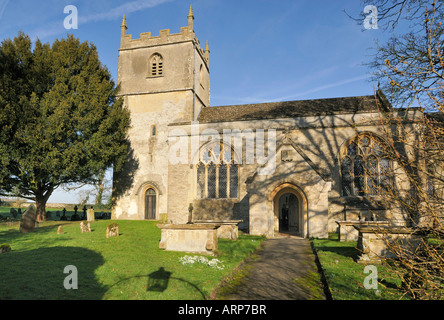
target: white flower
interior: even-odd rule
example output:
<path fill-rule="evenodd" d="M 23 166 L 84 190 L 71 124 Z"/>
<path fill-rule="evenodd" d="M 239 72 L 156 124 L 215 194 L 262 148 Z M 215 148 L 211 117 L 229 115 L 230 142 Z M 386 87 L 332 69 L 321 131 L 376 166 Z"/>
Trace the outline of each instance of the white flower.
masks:
<path fill-rule="evenodd" d="M 219 270 L 224 268 L 224 267 L 221 262 L 217 259 L 208 260 L 206 257 L 200 256 L 190 256 L 186 255 L 180 258 L 179 257 L 179 262 L 183 265 L 198 263 L 206 265 L 213 268 L 217 268 Z"/>

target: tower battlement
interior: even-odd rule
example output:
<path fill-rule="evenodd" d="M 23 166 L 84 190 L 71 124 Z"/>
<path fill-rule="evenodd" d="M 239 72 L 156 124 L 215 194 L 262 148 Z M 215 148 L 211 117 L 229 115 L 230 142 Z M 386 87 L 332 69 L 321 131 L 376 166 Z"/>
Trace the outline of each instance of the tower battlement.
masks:
<path fill-rule="evenodd" d="M 169 29 L 160 30 L 158 36 L 152 36 L 152 32 L 147 32 L 141 33 L 138 39 L 133 39 L 131 34 L 127 34 L 127 27 L 126 16 L 123 17 L 121 28 L 121 42 L 119 51 L 128 50 L 174 44 L 191 41 L 193 42 L 197 50 L 201 55 L 208 67 L 209 61 L 209 54 L 208 41 L 205 49 L 202 48 L 199 41 L 196 37 L 193 27 L 193 23 L 194 17 L 191 5 L 188 17 L 188 26 L 181 27 L 179 33 L 170 33 Z"/>

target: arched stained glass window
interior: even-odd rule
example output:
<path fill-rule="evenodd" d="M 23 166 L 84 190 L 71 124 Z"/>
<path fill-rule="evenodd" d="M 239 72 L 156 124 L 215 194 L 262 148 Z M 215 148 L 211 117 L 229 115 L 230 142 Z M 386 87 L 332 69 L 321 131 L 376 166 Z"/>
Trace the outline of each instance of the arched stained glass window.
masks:
<path fill-rule="evenodd" d="M 200 198 L 204 198 L 205 196 L 205 173 L 206 169 L 204 165 L 203 166 L 202 164 L 197 167 L 197 197 Z"/>
<path fill-rule="evenodd" d="M 353 163 L 354 183 L 354 191 L 355 195 L 364 195 L 365 185 L 365 177 L 364 164 L 363 157 L 359 155 L 357 156 L 356 156 Z"/>
<path fill-rule="evenodd" d="M 199 161 L 197 167 L 197 198 L 209 198 L 213 199 L 220 198 L 238 198 L 238 165 L 234 163 L 234 152 L 230 147 L 218 142 L 209 145 L 201 150 L 199 156 Z"/>
<path fill-rule="evenodd" d="M 374 195 L 379 194 L 383 191 L 387 191 L 392 184 L 393 180 L 391 176 L 392 168 L 391 161 L 385 156 L 386 150 L 382 141 L 371 134 L 360 134 L 349 143 L 341 158 L 342 196 L 355 196 Z"/>
<path fill-rule="evenodd" d="M 207 181 L 208 185 L 207 190 L 208 188 L 208 198 L 216 198 L 216 167 L 212 162 L 208 167 L 208 177 Z"/>
<path fill-rule="evenodd" d="M 237 198 L 238 196 L 238 175 L 239 169 L 238 165 L 234 164 L 233 163 L 230 167 L 230 198 Z"/>
<path fill-rule="evenodd" d="M 353 190 L 352 171 L 352 161 L 350 157 L 346 156 L 342 161 L 341 165 L 342 179 L 342 192 L 344 196 L 349 196 L 353 194 Z"/>

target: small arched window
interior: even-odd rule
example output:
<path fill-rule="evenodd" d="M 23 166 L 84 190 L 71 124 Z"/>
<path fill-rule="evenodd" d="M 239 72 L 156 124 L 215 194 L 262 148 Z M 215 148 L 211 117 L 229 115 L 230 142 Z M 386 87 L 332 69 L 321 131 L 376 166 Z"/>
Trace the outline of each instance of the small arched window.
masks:
<path fill-rule="evenodd" d="M 233 149 L 221 143 L 213 143 L 202 149 L 199 155 L 199 161 L 197 165 L 197 197 L 213 199 L 236 198 L 238 197 L 238 187 L 239 165 L 234 162 L 235 157 Z"/>
<path fill-rule="evenodd" d="M 392 165 L 390 159 L 386 156 L 387 148 L 381 140 L 369 134 L 361 134 L 350 141 L 342 155 L 341 159 L 342 193 L 343 196 L 353 196 L 376 195 L 380 194 L 388 189 L 393 182 L 392 175 Z"/>
<path fill-rule="evenodd" d="M 163 76 L 163 70 L 164 72 L 163 65 L 163 59 L 161 55 L 157 53 L 153 55 L 150 60 L 150 76 L 154 77 L 157 76 Z"/>

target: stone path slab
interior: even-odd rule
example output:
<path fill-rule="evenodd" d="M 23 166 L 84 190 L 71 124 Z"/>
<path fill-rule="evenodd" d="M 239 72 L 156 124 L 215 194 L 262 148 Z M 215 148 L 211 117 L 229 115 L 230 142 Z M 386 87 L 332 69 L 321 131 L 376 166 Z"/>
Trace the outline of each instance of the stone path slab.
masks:
<path fill-rule="evenodd" d="M 292 236 L 281 236 L 281 237 L 265 240 L 262 249 L 259 253 L 259 258 L 249 263 L 252 267 L 250 273 L 242 284 L 236 288 L 236 293 L 224 298 L 228 300 L 322 300 L 326 299 L 318 271 L 314 254 L 312 250 L 308 239 Z"/>

